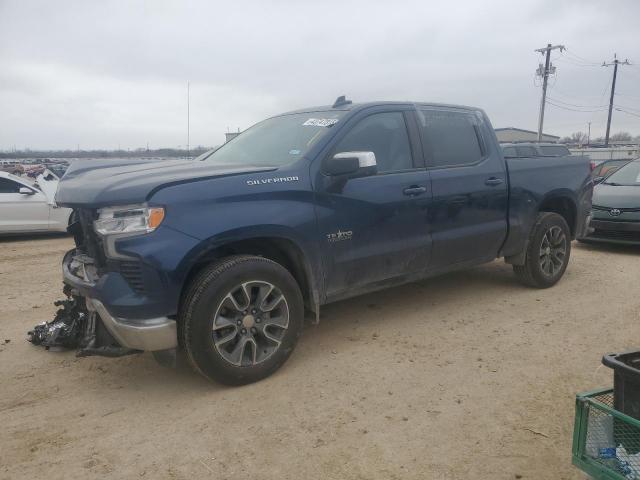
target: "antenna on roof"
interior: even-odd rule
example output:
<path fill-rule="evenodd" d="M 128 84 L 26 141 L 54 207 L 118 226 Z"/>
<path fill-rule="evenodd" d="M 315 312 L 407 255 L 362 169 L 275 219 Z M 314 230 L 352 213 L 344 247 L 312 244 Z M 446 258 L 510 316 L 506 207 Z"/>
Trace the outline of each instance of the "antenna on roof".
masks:
<path fill-rule="evenodd" d="M 332 106 L 332 108 L 336 108 L 337 107 L 351 104 L 352 102 L 351 100 L 347 100 L 346 97 L 347 96 L 342 95 L 337 98 Z"/>

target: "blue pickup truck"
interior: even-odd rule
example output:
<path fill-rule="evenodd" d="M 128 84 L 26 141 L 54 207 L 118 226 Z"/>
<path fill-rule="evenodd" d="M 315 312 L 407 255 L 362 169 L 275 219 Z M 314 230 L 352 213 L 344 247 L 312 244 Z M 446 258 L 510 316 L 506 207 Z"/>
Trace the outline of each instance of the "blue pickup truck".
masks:
<path fill-rule="evenodd" d="M 481 109 L 449 105 L 403 102 L 353 104 L 341 96 L 333 105 L 299 110 L 265 119 L 218 149 L 192 160 L 116 165 L 73 164 L 61 181 L 56 198 L 58 205 L 74 208 L 74 222 L 70 227 L 77 247 L 65 254 L 62 265 L 66 294 L 74 300 L 75 316 L 83 322 L 80 354 L 121 355 L 149 350 L 161 355 L 182 348 L 193 367 L 207 378 L 228 384 L 245 384 L 267 377 L 286 361 L 300 336 L 306 314 L 317 321 L 322 304 L 503 258 L 524 284 L 539 288 L 552 287 L 562 276 L 570 259 L 571 241 L 588 227 L 592 186 L 589 160 L 579 157 L 505 159 L 486 114 Z"/>

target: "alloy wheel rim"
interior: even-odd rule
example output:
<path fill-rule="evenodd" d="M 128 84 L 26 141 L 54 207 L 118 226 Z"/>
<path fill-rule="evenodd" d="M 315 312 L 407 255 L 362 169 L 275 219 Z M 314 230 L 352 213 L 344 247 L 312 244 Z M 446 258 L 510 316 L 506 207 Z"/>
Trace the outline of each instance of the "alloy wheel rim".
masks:
<path fill-rule="evenodd" d="M 279 348 L 289 325 L 289 308 L 285 297 L 275 285 L 265 281 L 253 280 L 236 286 L 228 292 L 217 307 L 212 326 L 212 338 L 215 349 L 226 361 L 235 366 L 245 367 L 258 365 L 272 356 Z"/>
<path fill-rule="evenodd" d="M 562 268 L 565 261 L 567 244 L 566 235 L 560 227 L 553 226 L 545 232 L 541 242 L 539 254 L 539 263 L 542 271 L 546 276 L 551 277 L 555 276 Z"/>

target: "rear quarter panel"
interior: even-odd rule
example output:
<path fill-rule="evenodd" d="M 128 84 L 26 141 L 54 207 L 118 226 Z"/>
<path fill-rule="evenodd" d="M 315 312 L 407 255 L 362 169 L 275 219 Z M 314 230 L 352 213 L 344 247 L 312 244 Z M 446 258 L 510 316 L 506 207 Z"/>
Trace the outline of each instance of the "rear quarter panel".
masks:
<path fill-rule="evenodd" d="M 518 254 L 525 248 L 529 233 L 537 215 L 544 202 L 552 198 L 561 197 L 569 199 L 573 202 L 577 210 L 577 224 L 571 227 L 579 231 L 581 222 L 591 208 L 591 199 L 593 187 L 589 161 L 588 157 L 574 156 L 558 157 L 514 158 L 505 159 L 508 171 L 510 188 L 509 195 L 509 211 L 508 216 L 509 232 L 500 256 L 509 256 Z"/>

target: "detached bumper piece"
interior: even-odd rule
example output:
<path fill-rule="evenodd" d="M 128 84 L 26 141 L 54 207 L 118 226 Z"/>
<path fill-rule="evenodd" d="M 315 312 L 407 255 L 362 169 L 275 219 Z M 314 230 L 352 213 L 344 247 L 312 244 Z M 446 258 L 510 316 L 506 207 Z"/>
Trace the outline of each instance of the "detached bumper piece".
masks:
<path fill-rule="evenodd" d="M 36 345 L 44 346 L 48 350 L 78 349 L 77 356 L 81 357 L 94 355 L 116 357 L 142 352 L 142 350 L 126 347 L 119 344 L 105 327 L 99 315 L 94 311 L 89 311 L 86 307 L 84 298 L 72 294 L 72 290 L 66 285 L 63 292 L 67 295 L 67 299 L 55 302 L 55 305 L 61 307 L 52 321 L 36 325 L 27 335 L 27 340 Z"/>
<path fill-rule="evenodd" d="M 54 319 L 50 322 L 44 322 L 35 326 L 27 335 L 28 340 L 35 345 L 39 345 L 43 346 L 47 349 L 69 349 L 78 348 L 82 341 L 83 333 L 83 326 L 86 321 L 86 312 L 78 310 L 76 301 L 72 298 L 68 298 L 65 300 L 56 301 L 54 304 L 59 307 Z"/>

